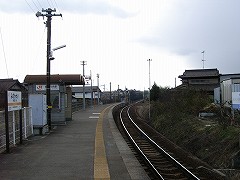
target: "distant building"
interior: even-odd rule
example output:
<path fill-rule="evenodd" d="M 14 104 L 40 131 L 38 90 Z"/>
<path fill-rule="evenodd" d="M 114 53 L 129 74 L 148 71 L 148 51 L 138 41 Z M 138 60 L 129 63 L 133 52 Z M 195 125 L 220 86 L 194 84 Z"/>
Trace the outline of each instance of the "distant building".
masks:
<path fill-rule="evenodd" d="M 182 84 L 179 86 L 175 88 L 178 89 L 194 89 L 198 91 L 202 90 L 207 92 L 211 95 L 215 94 L 214 93 L 214 89 L 220 86 L 220 75 L 218 70 L 216 69 L 195 69 L 193 70 L 184 70 L 186 71 L 182 74 L 184 75 L 180 75 L 177 77 L 181 78 Z"/>
<path fill-rule="evenodd" d="M 101 89 L 97 86 L 92 86 L 92 89 L 91 86 L 85 86 L 84 90 L 85 92 L 85 98 L 88 99 L 89 99 L 93 98 L 94 102 L 96 101 L 97 103 L 96 99 L 98 98 L 98 91 L 99 93 L 99 98 L 101 98 Z M 83 86 L 74 86 L 76 87 L 72 87 L 72 96 L 77 99 L 83 99 Z M 91 94 L 92 91 L 92 96 Z"/>
<path fill-rule="evenodd" d="M 220 77 L 220 83 L 224 81 L 225 80 L 233 78 L 240 78 L 240 73 L 235 73 L 233 74 L 221 74 Z"/>
<path fill-rule="evenodd" d="M 240 75 L 239 73 L 237 74 L 224 74 L 220 76 L 220 83 L 219 87 L 214 89 L 214 102 L 217 104 L 222 104 L 227 107 L 232 107 L 236 109 L 240 109 L 240 96 L 239 98 L 240 92 Z"/>

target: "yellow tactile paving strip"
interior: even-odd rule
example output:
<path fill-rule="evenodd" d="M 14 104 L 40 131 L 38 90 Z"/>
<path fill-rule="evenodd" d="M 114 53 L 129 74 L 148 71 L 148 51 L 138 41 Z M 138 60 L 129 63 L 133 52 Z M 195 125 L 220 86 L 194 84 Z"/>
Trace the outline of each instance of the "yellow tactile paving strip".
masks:
<path fill-rule="evenodd" d="M 103 118 L 106 111 L 109 110 L 110 106 L 109 106 L 102 111 L 100 115 L 97 123 L 95 141 L 95 146 L 94 165 L 94 179 L 99 179 L 110 180 L 110 177 L 108 164 L 106 156 L 105 148 L 103 134 Z"/>

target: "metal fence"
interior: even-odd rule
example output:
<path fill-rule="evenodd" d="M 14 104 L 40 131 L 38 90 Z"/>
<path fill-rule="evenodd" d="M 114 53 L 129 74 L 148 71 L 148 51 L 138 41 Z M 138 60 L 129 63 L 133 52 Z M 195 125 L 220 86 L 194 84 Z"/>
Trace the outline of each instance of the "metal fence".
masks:
<path fill-rule="evenodd" d="M 20 142 L 20 122 L 19 111 L 10 111 L 12 112 L 8 112 L 8 116 L 9 132 L 9 140 L 10 146 L 14 146 L 18 143 Z M 32 108 L 30 107 L 24 107 L 22 110 L 22 139 L 27 139 L 28 137 L 33 135 L 32 113 Z M 5 119 L 5 113 L 4 111 L 0 111 L 0 152 L 2 152 L 5 150 L 6 146 L 6 138 Z"/>

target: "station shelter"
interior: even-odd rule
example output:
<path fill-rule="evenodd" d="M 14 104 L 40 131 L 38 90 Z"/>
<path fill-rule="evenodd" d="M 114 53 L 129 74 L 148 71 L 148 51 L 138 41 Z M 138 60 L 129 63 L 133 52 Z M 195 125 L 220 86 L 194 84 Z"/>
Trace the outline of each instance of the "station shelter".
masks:
<path fill-rule="evenodd" d="M 62 125 L 66 124 L 66 121 L 72 119 L 72 93 L 71 86 L 74 85 L 83 85 L 84 83 L 84 77 L 80 74 L 57 74 L 55 75 L 51 75 L 50 78 L 50 96 L 52 108 L 51 113 L 51 124 L 54 125 Z M 24 83 L 28 90 L 29 96 L 39 94 L 46 95 L 46 86 L 47 76 L 45 75 L 26 75 L 25 80 L 24 78 Z M 33 124 L 34 126 L 34 121 Z"/>

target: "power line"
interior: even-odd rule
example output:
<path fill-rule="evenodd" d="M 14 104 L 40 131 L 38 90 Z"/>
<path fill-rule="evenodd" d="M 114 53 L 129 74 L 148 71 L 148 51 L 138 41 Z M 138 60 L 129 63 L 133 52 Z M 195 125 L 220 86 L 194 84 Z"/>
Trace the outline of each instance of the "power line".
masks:
<path fill-rule="evenodd" d="M 42 44 L 46 29 L 46 25 L 45 27 L 42 34 L 39 44 L 37 50 L 38 48 L 38 53 L 37 51 L 36 55 L 34 59 L 38 61 L 40 55 L 40 51 L 39 50 Z M 37 65 L 33 63 L 31 67 L 31 68 L 34 72 L 35 69 L 34 69 L 36 66 Z"/>
<path fill-rule="evenodd" d="M 25 1 L 31 10 L 35 13 L 35 12 L 31 6 L 27 1 L 28 0 L 25 0 Z"/>
<path fill-rule="evenodd" d="M 61 12 L 57 3 L 56 0 L 54 0 L 54 2 L 60 14 L 61 14 Z"/>
<path fill-rule="evenodd" d="M 38 6 L 37 6 L 33 0 L 32 1 L 37 10 L 39 10 Z"/>
<path fill-rule="evenodd" d="M 2 36 L 1 27 L 0 29 L 1 39 L 3 51 L 5 62 L 6 69 L 7 73 L 7 77 L 9 78 L 9 76 L 7 64 L 6 57 L 5 53 L 3 40 Z"/>
<path fill-rule="evenodd" d="M 54 2 L 53 4 L 52 0 L 50 0 L 50 1 L 52 5 L 53 6 L 54 6 Z"/>
<path fill-rule="evenodd" d="M 47 0 L 47 2 L 49 6 L 49 7 L 54 6 L 52 2 L 52 1 Z M 51 2 L 51 3 L 50 4 L 50 2 Z"/>
<path fill-rule="evenodd" d="M 49 6 L 50 8 L 51 6 L 48 0 L 47 1 L 47 2 Z"/>
<path fill-rule="evenodd" d="M 42 7 L 41 3 L 37 0 L 38 5 L 41 7 Z"/>

